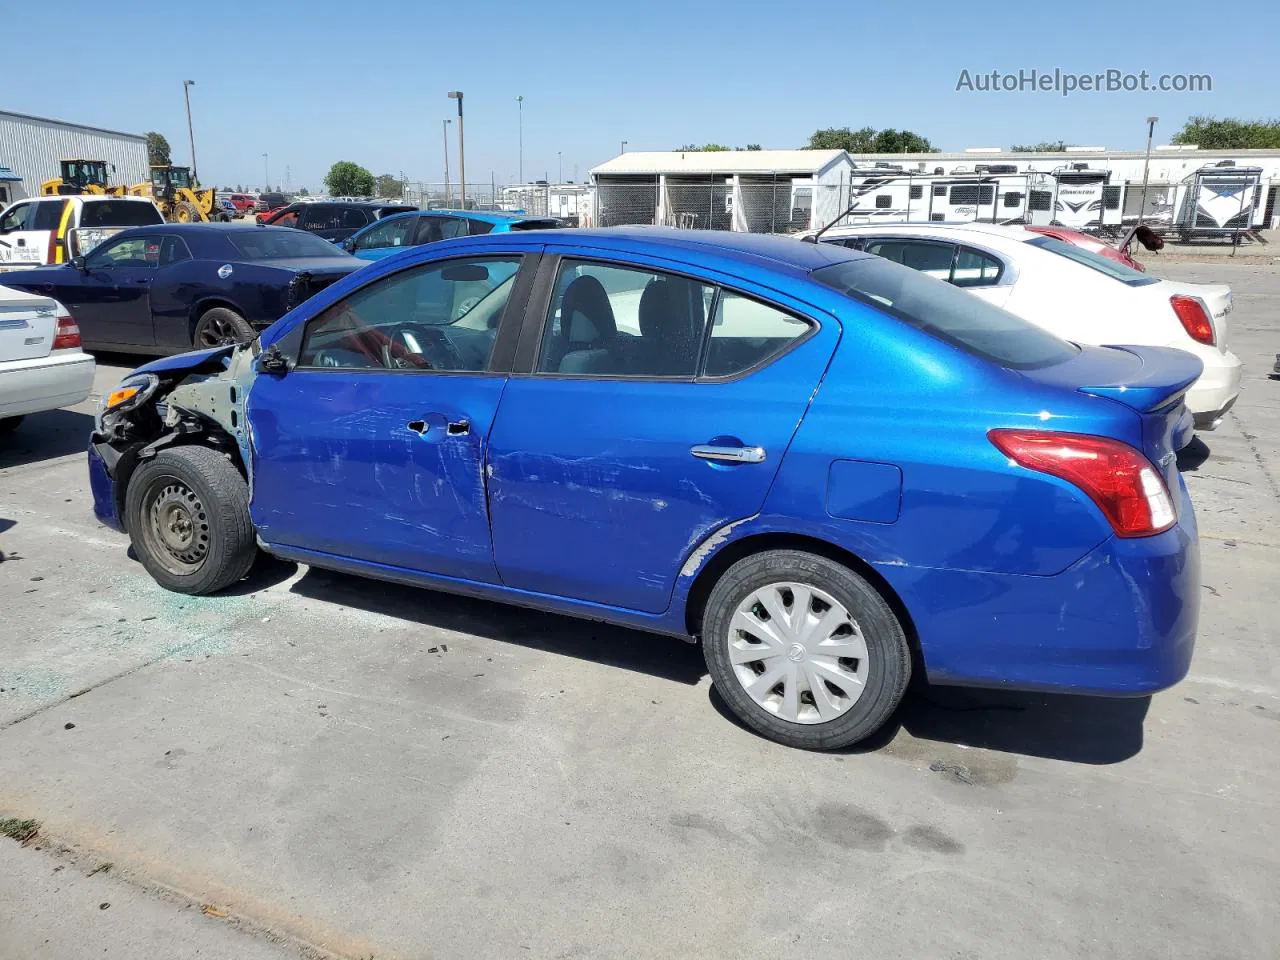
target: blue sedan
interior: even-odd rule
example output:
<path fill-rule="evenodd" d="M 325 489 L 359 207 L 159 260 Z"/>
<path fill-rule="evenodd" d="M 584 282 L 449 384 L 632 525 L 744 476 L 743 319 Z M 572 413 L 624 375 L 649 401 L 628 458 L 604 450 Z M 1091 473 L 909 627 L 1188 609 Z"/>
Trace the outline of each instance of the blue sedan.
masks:
<path fill-rule="evenodd" d="M 364 228 L 343 241 L 344 248 L 359 259 L 374 261 L 399 253 L 405 248 L 457 237 L 527 230 L 556 228 L 558 220 L 497 212 L 432 210 L 409 212 L 384 218 Z"/>
<path fill-rule="evenodd" d="M 1170 445 L 1200 361 L 1174 349 L 1074 346 L 944 283 L 863 252 L 775 237 L 637 229 L 498 233 L 410 250 L 346 277 L 290 312 L 251 344 L 172 357 L 137 369 L 104 398 L 88 456 L 97 517 L 130 535 L 136 555 L 159 585 L 185 594 L 214 594 L 244 577 L 260 551 L 317 566 L 578 616 L 698 641 L 723 702 L 747 725 L 775 741 L 805 748 L 839 748 L 869 736 L 893 714 L 915 669 L 934 682 L 1135 696 L 1174 685 L 1190 667 L 1200 597 L 1196 521 Z"/>

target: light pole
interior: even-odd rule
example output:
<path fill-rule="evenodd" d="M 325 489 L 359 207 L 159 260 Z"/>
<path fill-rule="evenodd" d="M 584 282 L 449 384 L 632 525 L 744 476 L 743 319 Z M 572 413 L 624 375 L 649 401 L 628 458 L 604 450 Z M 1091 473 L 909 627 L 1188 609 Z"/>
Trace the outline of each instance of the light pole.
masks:
<path fill-rule="evenodd" d="M 465 148 L 463 106 L 463 92 L 458 90 L 448 92 L 448 98 L 457 99 L 459 127 L 459 177 L 460 209 L 466 210 L 465 157 Z"/>
<path fill-rule="evenodd" d="M 262 155 L 264 162 L 264 185 L 263 192 L 270 192 L 269 168 L 268 153 L 264 152 Z"/>
<path fill-rule="evenodd" d="M 449 205 L 450 199 L 449 170 L 449 154 L 447 130 L 451 120 L 447 118 L 442 121 L 443 140 L 444 148 L 444 200 L 446 209 Z"/>
<path fill-rule="evenodd" d="M 619 143 L 621 148 L 620 151 L 621 153 L 625 153 L 628 142 L 627 140 L 623 140 Z"/>
<path fill-rule="evenodd" d="M 557 151 L 558 165 L 558 183 L 563 183 L 563 174 L 562 151 Z"/>
<path fill-rule="evenodd" d="M 521 94 L 515 97 L 518 104 L 518 126 L 519 132 L 518 175 L 520 183 L 523 184 L 523 147 L 522 124 L 522 106 L 524 98 Z"/>
<path fill-rule="evenodd" d="M 1146 210 L 1149 167 L 1154 129 L 1154 127 L 1160 118 L 1150 115 L 1147 119 L 1148 127 L 1148 135 L 1144 165 L 1143 182 L 1141 198 L 1141 205 L 1138 217 L 1137 225 L 1141 226 Z"/>
<path fill-rule="evenodd" d="M 195 85 L 195 80 L 184 80 L 183 83 L 189 134 L 189 138 L 192 161 L 192 183 L 198 185 L 198 180 L 196 158 L 189 94 L 189 88 Z"/>

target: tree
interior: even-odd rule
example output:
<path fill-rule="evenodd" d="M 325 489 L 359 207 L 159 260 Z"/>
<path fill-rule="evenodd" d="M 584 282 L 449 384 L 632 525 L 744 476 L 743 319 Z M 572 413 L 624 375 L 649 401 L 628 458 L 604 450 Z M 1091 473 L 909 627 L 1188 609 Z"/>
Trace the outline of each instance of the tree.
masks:
<path fill-rule="evenodd" d="M 1046 141 L 1042 141 L 1035 144 L 1025 145 L 1015 144 L 1010 147 L 1010 152 L 1062 152 L 1075 144 L 1069 144 L 1061 140 L 1056 142 Z"/>
<path fill-rule="evenodd" d="M 375 178 L 368 170 L 350 161 L 339 161 L 334 163 L 324 179 L 325 186 L 331 196 L 358 196 L 369 197 L 373 195 L 375 186 Z"/>
<path fill-rule="evenodd" d="M 727 146 L 713 143 L 709 143 L 701 146 L 691 143 L 680 146 L 678 152 L 727 152 L 731 149 Z"/>
<path fill-rule="evenodd" d="M 305 186 L 301 187 L 297 194 L 300 196 L 309 196 L 309 191 Z"/>
<path fill-rule="evenodd" d="M 839 128 L 828 128 L 817 130 L 811 136 L 806 149 L 841 149 L 853 153 L 914 153 L 937 152 L 929 140 L 911 131 L 888 128 L 878 131 L 869 126 L 854 130 L 846 126 Z"/>
<path fill-rule="evenodd" d="M 158 166 L 171 164 L 171 148 L 166 138 L 158 132 L 153 131 L 145 133 L 145 138 L 149 164 Z"/>
<path fill-rule="evenodd" d="M 1191 116 L 1181 130 L 1171 138 L 1174 144 L 1193 144 L 1205 149 L 1280 149 L 1280 119 L 1243 121 L 1231 118 L 1216 119 L 1210 116 Z"/>
<path fill-rule="evenodd" d="M 403 195 L 403 182 L 390 174 L 384 173 L 376 178 L 375 192 L 378 197 L 393 199 L 400 199 Z"/>
<path fill-rule="evenodd" d="M 762 148 L 760 144 L 756 143 L 757 144 L 747 144 L 745 148 L 746 151 L 760 151 Z"/>

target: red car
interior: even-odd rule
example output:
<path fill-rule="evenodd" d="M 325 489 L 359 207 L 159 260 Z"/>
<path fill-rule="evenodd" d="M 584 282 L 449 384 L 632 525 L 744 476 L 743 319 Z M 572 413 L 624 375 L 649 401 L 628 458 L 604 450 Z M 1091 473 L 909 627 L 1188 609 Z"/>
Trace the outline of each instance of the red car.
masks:
<path fill-rule="evenodd" d="M 1145 272 L 1145 266 L 1134 259 L 1125 251 L 1105 243 L 1097 238 L 1082 232 L 1068 228 L 1056 226 L 1025 225 L 1026 230 L 1050 236 L 1121 263 L 1137 271 Z"/>
<path fill-rule="evenodd" d="M 255 208 L 257 202 L 256 198 L 244 193 L 232 193 L 229 198 L 231 202 L 235 207 L 238 214 L 242 216 Z"/>

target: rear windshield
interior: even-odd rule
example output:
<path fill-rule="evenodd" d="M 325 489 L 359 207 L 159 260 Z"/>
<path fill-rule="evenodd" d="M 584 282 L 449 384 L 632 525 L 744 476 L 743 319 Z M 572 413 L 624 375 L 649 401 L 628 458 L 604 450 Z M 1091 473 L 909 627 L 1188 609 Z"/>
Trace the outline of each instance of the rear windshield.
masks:
<path fill-rule="evenodd" d="M 293 259 L 323 257 L 342 258 L 348 256 L 345 252 L 331 243 L 315 235 L 300 231 L 262 228 L 228 232 L 228 238 L 245 260 Z"/>
<path fill-rule="evenodd" d="M 815 270 L 812 278 L 837 291 L 877 307 L 911 325 L 1010 369 L 1036 369 L 1064 362 L 1076 355 L 1079 348 L 961 289 L 877 256 L 841 263 Z"/>
<path fill-rule="evenodd" d="M 163 223 L 163 217 L 152 203 L 138 201 L 116 200 L 84 202 L 79 225 L 83 227 L 125 227 L 142 226 Z"/>
<path fill-rule="evenodd" d="M 394 206 L 386 206 L 378 208 L 377 215 L 380 219 L 400 213 L 411 212 L 415 212 L 419 209 L 413 206 L 405 205 L 398 205 Z"/>
<path fill-rule="evenodd" d="M 1129 285 L 1136 287 L 1158 282 L 1157 278 L 1150 277 L 1143 273 L 1136 271 L 1122 263 L 1081 247 L 1066 242 L 1058 238 L 1046 235 L 1041 235 L 1027 242 L 1031 245 L 1060 255 Z"/>
<path fill-rule="evenodd" d="M 512 222 L 508 228 L 512 231 L 530 230 L 543 229 L 553 229 L 559 227 L 559 222 L 555 219 L 529 219 Z"/>

